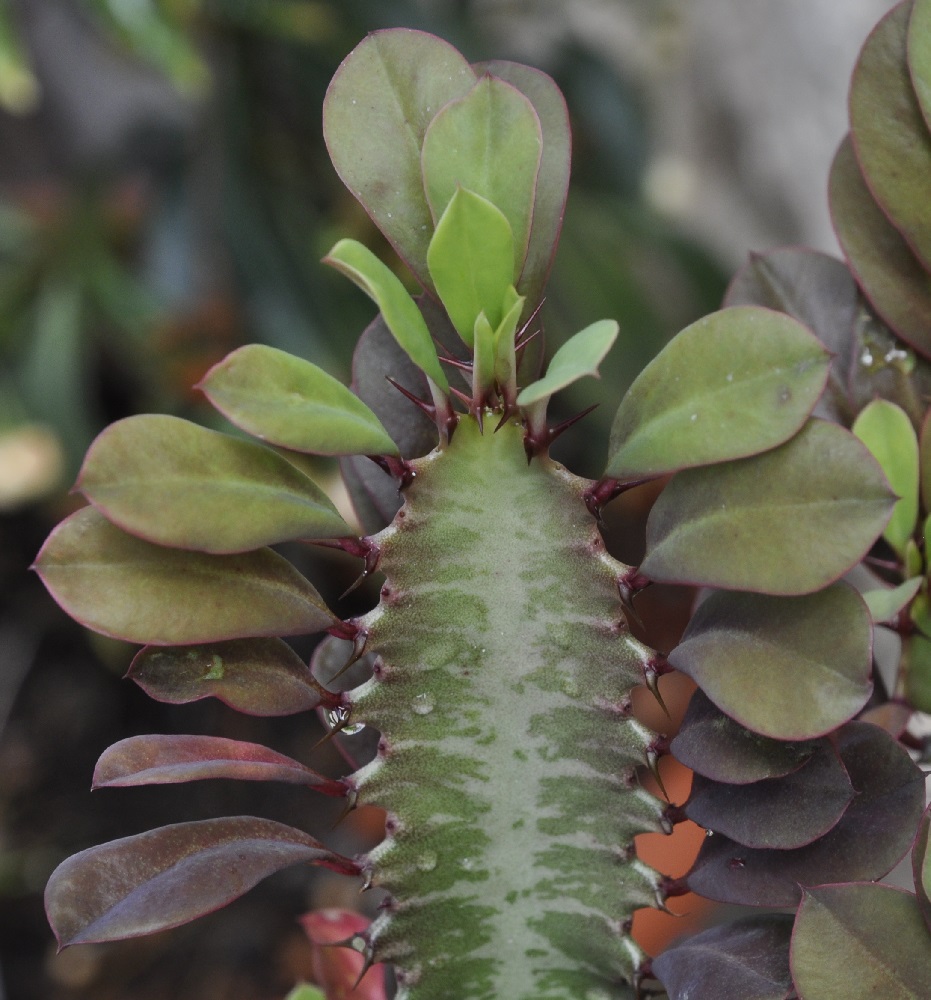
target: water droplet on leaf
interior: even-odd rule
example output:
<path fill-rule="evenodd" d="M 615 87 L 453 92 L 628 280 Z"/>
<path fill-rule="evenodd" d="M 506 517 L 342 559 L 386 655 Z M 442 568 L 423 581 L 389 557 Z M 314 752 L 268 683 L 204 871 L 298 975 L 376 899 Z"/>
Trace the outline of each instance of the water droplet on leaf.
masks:
<path fill-rule="evenodd" d="M 434 710 L 434 704 L 432 698 L 427 693 L 423 693 L 416 696 L 413 702 L 412 707 L 413 712 L 418 715 L 428 715 Z"/>

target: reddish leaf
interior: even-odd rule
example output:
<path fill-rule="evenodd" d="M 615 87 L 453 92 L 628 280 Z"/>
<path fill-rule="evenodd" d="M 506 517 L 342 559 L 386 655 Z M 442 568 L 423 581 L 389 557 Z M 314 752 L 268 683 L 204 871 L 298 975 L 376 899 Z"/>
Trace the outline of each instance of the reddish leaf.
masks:
<path fill-rule="evenodd" d="M 924 813 L 912 851 L 912 866 L 917 898 L 926 925 L 931 931 L 931 850 L 928 845 L 931 840 L 931 807 Z"/>
<path fill-rule="evenodd" d="M 334 707 L 337 698 L 319 684 L 304 661 L 282 640 L 275 638 L 258 638 L 202 645 L 174 647 L 146 646 L 133 659 L 127 675 L 154 699 L 173 704 L 186 704 L 212 695 L 238 711 L 259 716 L 280 716 L 311 710 L 322 704 Z"/>
<path fill-rule="evenodd" d="M 296 863 L 322 865 L 343 874 L 358 875 L 359 864 L 331 851 L 305 833 L 273 821 L 252 817 L 235 817 L 172 825 L 91 848 L 66 860 L 53 872 L 45 892 L 47 917 L 61 946 L 124 939 L 175 927 L 226 905 L 278 870 Z"/>
<path fill-rule="evenodd" d="M 257 744 L 210 736 L 168 735 L 142 735 L 122 740 L 107 749 L 100 758 L 95 769 L 93 781 L 94 788 L 176 783 L 213 778 L 278 781 L 309 786 L 325 794 L 336 797 L 344 797 L 351 791 L 345 782 L 328 778 L 290 758 Z"/>

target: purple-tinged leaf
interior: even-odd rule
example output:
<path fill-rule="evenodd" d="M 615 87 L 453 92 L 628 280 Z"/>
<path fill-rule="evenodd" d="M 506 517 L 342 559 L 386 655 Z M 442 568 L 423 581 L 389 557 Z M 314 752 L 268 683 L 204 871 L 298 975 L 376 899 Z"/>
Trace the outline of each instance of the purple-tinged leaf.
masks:
<path fill-rule="evenodd" d="M 198 386 L 216 408 L 234 424 L 248 433 L 269 443 L 300 452 L 330 456 L 359 454 L 396 455 L 398 448 L 374 413 L 348 388 L 324 371 L 307 361 L 266 345 L 251 344 L 237 349 L 211 368 Z"/>
<path fill-rule="evenodd" d="M 35 567 L 50 593 L 68 614 L 93 631 L 132 642 L 156 645 L 185 645 L 248 637 L 313 633 L 328 629 L 337 621 L 310 583 L 286 560 L 268 548 L 237 555 L 214 555 L 160 547 L 127 534 L 107 521 L 94 507 L 78 510 L 55 528 L 36 559 Z"/>
<path fill-rule="evenodd" d="M 138 415 L 116 422 L 101 433 L 90 447 L 75 486 L 113 523 L 130 533 L 157 544 L 215 553 L 242 552 L 297 538 L 333 538 L 353 533 L 327 497 L 315 483 L 279 454 L 255 442 L 238 439 L 169 415 Z"/>
<path fill-rule="evenodd" d="M 359 201 L 424 287 L 431 288 L 425 255 L 433 232 L 433 222 L 424 190 L 421 169 L 421 152 L 427 127 L 445 105 L 471 91 L 477 78 L 463 56 L 445 41 L 423 32 L 404 29 L 392 29 L 371 33 L 345 58 L 329 85 L 323 107 L 324 136 L 333 165 L 345 185 Z"/>
<path fill-rule="evenodd" d="M 781 914 L 746 917 L 733 923 L 716 926 L 690 937 L 666 950 L 653 961 L 653 970 L 669 994 L 669 1000 L 785 1000 L 793 992 L 789 965 L 789 948 L 793 917 Z"/>
<path fill-rule="evenodd" d="M 435 423 L 388 381 L 389 377 L 417 397 L 429 402 L 430 395 L 424 375 L 403 352 L 380 315 L 364 331 L 356 346 L 353 359 L 353 390 L 376 413 L 405 458 L 421 457 L 436 446 L 438 438 Z M 366 531 L 372 535 L 390 523 L 401 504 L 397 481 L 366 458 L 350 457 L 341 460 L 341 469 L 356 511 Z M 417 302 L 433 338 L 452 356 L 464 361 L 467 351 L 442 308 L 423 295 Z"/>
<path fill-rule="evenodd" d="M 278 781 L 312 787 L 324 794 L 336 797 L 346 797 L 350 788 L 344 781 L 328 778 L 290 758 L 257 744 L 210 736 L 186 735 L 141 735 L 122 740 L 108 748 L 98 760 L 93 777 L 93 788 L 167 784 L 217 778 L 260 781 Z"/>
<path fill-rule="evenodd" d="M 127 674 L 152 698 L 172 704 L 184 704 L 213 696 L 238 711 L 257 716 L 282 716 L 310 710 L 322 705 L 333 707 L 339 697 L 327 691 L 313 676 L 308 665 L 284 642 L 277 638 L 257 638 L 202 645 L 174 647 L 146 646 L 134 658 Z"/>
<path fill-rule="evenodd" d="M 926 268 L 931 267 L 931 137 L 913 87 L 906 56 L 908 27 L 912 4 L 906 1 L 897 5 L 878 23 L 863 46 L 852 76 L 850 92 L 850 110 L 851 132 L 857 157 L 865 179 L 877 203 Z"/>
<path fill-rule="evenodd" d="M 931 806 L 923 815 L 912 850 L 912 867 L 917 899 L 924 921 L 931 932 Z"/>
<path fill-rule="evenodd" d="M 45 893 L 47 915 L 61 946 L 124 939 L 172 928 L 220 908 L 245 893 L 263 879 L 285 867 L 300 863 L 322 865 L 344 874 L 359 874 L 357 862 L 332 852 L 304 832 L 269 820 L 252 817 L 235 817 L 171 825 L 88 849 L 64 861 L 52 874 Z"/>
<path fill-rule="evenodd" d="M 804 740 L 824 735 L 854 716 L 865 704 L 870 694 L 872 622 L 864 602 L 852 587 L 842 581 L 814 594 L 790 598 L 722 591 L 715 592 L 699 605 L 679 644 L 669 655 L 670 664 L 693 678 L 715 705 L 742 725 L 765 736 L 786 740 Z"/>
<path fill-rule="evenodd" d="M 817 752 L 799 769 L 784 777 L 766 779 L 746 785 L 734 785 L 715 782 L 699 775 L 694 776 L 690 797 L 685 807 L 686 814 L 695 822 L 744 846 L 785 850 L 801 847 L 823 836 L 838 823 L 855 794 L 847 773 L 837 754 L 827 741 L 822 741 Z"/>
<path fill-rule="evenodd" d="M 517 284 L 517 291 L 526 297 L 525 312 L 532 311 L 539 303 L 556 250 L 564 213 L 569 181 L 571 153 L 571 137 L 568 111 L 560 89 L 549 76 L 531 67 L 507 61 L 490 61 L 473 67 L 477 75 L 489 73 L 511 84 L 528 98 L 536 111 L 542 130 L 542 154 L 537 179 L 529 246 L 522 274 Z"/>
<path fill-rule="evenodd" d="M 853 883 L 838 885 L 822 885 L 805 890 L 793 930 L 790 954 L 791 971 L 800 997 L 804 1000 L 926 1000 L 931 996 L 931 938 L 923 922 L 914 896 L 906 891 L 883 885 Z"/>
<path fill-rule="evenodd" d="M 894 739 L 900 740 L 914 712 L 912 706 L 903 701 L 888 701 L 865 711 L 858 717 L 860 721 L 878 726 L 890 734 Z"/>
<path fill-rule="evenodd" d="M 931 356 L 931 286 L 928 275 L 903 238 L 888 220 L 873 199 L 860 170 L 848 137 L 838 149 L 831 170 L 829 184 L 829 201 L 835 231 L 853 272 L 865 295 L 882 320 L 905 341 L 926 357 Z"/>
<path fill-rule="evenodd" d="M 717 833 L 705 841 L 687 878 L 689 888 L 710 899 L 753 906 L 794 907 L 800 902 L 801 886 L 856 880 L 876 880 L 884 876 L 909 849 L 924 807 L 924 776 L 905 750 L 881 728 L 857 721 L 844 726 L 838 734 L 838 750 L 857 794 L 838 824 L 827 835 L 804 847 L 789 851 L 746 848 Z"/>
<path fill-rule="evenodd" d="M 859 562 L 885 527 L 896 501 L 877 463 L 863 444 L 847 430 L 826 421 L 812 420 L 791 441 L 760 455 L 677 473 L 651 510 L 647 526 L 647 554 L 640 570 L 655 581 L 693 584 L 782 595 L 805 594 L 823 588 Z"/>
<path fill-rule="evenodd" d="M 787 742 L 762 736 L 746 728 L 722 713 L 699 687 L 692 697 L 678 734 L 672 741 L 671 750 L 677 759 L 698 774 L 717 782 L 741 785 L 784 776 L 797 770 L 809 760 L 819 744 L 812 742 Z"/>
<path fill-rule="evenodd" d="M 696 322 L 677 334 L 638 376 L 620 404 L 612 427 L 606 476 L 623 480 L 637 480 L 683 469 L 729 461 L 766 451 L 787 441 L 802 428 L 824 389 L 831 360 L 824 346 L 796 320 L 782 313 L 749 305 L 721 310 Z"/>

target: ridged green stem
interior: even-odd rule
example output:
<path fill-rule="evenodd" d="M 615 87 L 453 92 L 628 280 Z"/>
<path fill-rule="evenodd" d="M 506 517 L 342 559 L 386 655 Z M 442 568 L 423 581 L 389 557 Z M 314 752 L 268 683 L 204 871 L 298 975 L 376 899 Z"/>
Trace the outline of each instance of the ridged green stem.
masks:
<path fill-rule="evenodd" d="M 383 735 L 377 759 L 355 775 L 361 801 L 376 803 L 389 811 L 387 839 L 370 855 L 372 883 L 390 892 L 389 906 L 374 926 L 375 957 L 395 962 L 405 1000 L 613 1000 L 632 996 L 628 984 L 643 956 L 628 933 L 634 908 L 656 904 L 659 876 L 634 857 L 634 835 L 663 828 L 662 804 L 638 785 L 634 769 L 644 764 L 653 734 L 630 716 L 630 690 L 641 681 L 654 653 L 629 634 L 616 584 L 628 568 L 609 557 L 581 495 L 589 485 L 546 457 L 526 461 L 521 426 L 511 421 L 495 432 L 491 414 L 481 430 L 474 417 L 462 417 L 450 444 L 414 464 L 416 475 L 395 522 L 378 537 L 386 579 L 380 604 L 361 622 L 379 659 L 374 678 L 355 693 L 354 719 L 377 727 Z"/>

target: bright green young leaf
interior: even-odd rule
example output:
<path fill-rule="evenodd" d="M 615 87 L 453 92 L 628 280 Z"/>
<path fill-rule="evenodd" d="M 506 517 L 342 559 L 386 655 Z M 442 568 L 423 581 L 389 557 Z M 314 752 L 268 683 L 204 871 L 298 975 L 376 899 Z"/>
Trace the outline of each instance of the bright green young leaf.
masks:
<path fill-rule="evenodd" d="M 519 295 L 512 285 L 505 297 L 504 315 L 495 334 L 495 378 L 505 393 L 516 392 L 517 365 L 515 347 L 516 334 L 526 299 Z"/>
<path fill-rule="evenodd" d="M 931 713 L 931 640 L 918 631 L 904 639 L 902 660 L 905 673 L 905 694 L 909 703 L 922 712 Z"/>
<path fill-rule="evenodd" d="M 426 262 L 427 249 L 433 232 L 433 222 L 423 187 L 421 152 L 428 125 L 446 104 L 469 93 L 477 78 L 464 57 L 451 45 L 428 33 L 404 29 L 392 29 L 369 34 L 344 60 L 328 88 L 323 107 L 324 136 L 333 165 L 348 189 L 360 202 L 424 286 L 432 288 Z"/>
<path fill-rule="evenodd" d="M 425 133 L 422 155 L 424 186 L 433 217 L 439 221 L 459 188 L 464 188 L 488 200 L 506 216 L 512 235 L 510 284 L 519 278 L 527 252 L 534 207 L 534 199 L 542 149 L 541 125 L 532 104 L 519 90 L 502 80 L 484 75 L 465 97 L 450 102 L 435 117 Z M 431 276 L 437 280 L 433 264 L 428 255 Z"/>
<path fill-rule="evenodd" d="M 907 38 L 911 4 L 899 3 L 875 27 L 861 51 L 851 82 L 849 105 L 852 137 L 857 157 L 867 183 L 877 202 L 926 268 L 931 267 L 931 137 L 913 88 L 906 58 Z"/>
<path fill-rule="evenodd" d="M 927 125 L 931 129 L 931 2 L 927 0 L 915 0 L 908 26 L 907 49 L 907 59 L 913 88 Z"/>
<path fill-rule="evenodd" d="M 740 458 L 773 448 L 787 440 L 801 428 L 825 387 L 830 361 L 829 353 L 809 331 L 787 315 L 758 307 L 746 306 L 726 309 L 699 320 L 678 334 L 636 379 L 620 405 L 612 431 L 606 476 L 627 480 Z"/>
<path fill-rule="evenodd" d="M 87 453 L 76 486 L 109 520 L 125 530 L 157 544 L 216 553 L 241 552 L 295 538 L 329 538 L 352 533 L 324 493 L 310 479 L 275 452 L 259 444 L 231 437 L 169 415 L 138 415 L 117 422 L 100 434 Z"/>
<path fill-rule="evenodd" d="M 893 588 L 884 588 L 865 591 L 862 596 L 867 605 L 874 623 L 878 624 L 891 622 L 909 603 L 915 596 L 920 588 L 923 581 L 922 577 L 914 577 Z"/>
<path fill-rule="evenodd" d="M 871 692 L 871 619 L 862 599 L 847 583 L 838 583 L 820 592 L 799 597 L 783 597 L 722 591 L 715 592 L 699 605 L 679 644 L 669 655 L 669 663 L 694 679 L 721 711 L 752 731 L 781 740 L 814 739 L 844 723 L 863 707 Z"/>
<path fill-rule="evenodd" d="M 884 532 L 884 537 L 900 555 L 904 554 L 906 544 L 911 538 L 917 525 L 919 492 L 919 452 L 916 434 L 906 413 L 893 403 L 876 398 L 859 414 L 852 428 L 854 434 L 863 442 L 878 461 L 893 491 L 900 498 L 896 504 L 891 518 Z"/>
<path fill-rule="evenodd" d="M 597 376 L 598 367 L 612 346 L 619 332 L 618 324 L 612 320 L 601 320 L 592 324 L 570 338 L 554 355 L 543 378 L 524 388 L 517 397 L 518 406 L 527 406 L 550 398 L 553 394 L 585 376 Z"/>
<path fill-rule="evenodd" d="M 931 938 L 923 921 L 915 896 L 897 888 L 869 883 L 850 883 L 820 886 L 805 890 L 794 928 L 790 956 L 790 965 L 799 995 L 807 1000 L 927 1000 L 931 995 Z"/>
<path fill-rule="evenodd" d="M 931 410 L 925 416 L 921 429 L 919 441 L 920 489 L 921 502 L 925 510 L 931 510 Z M 925 527 L 925 538 L 928 539 L 927 521 Z"/>
<path fill-rule="evenodd" d="M 829 180 L 829 200 L 835 231 L 853 272 L 868 299 L 881 318 L 901 337 L 925 356 L 931 356 L 931 286 L 928 275 L 902 236 L 889 221 L 875 201 L 864 179 L 848 138 L 841 145 L 834 159 Z"/>
<path fill-rule="evenodd" d="M 655 580 L 787 595 L 808 593 L 825 586 L 859 562 L 883 530 L 895 502 L 879 466 L 864 445 L 846 429 L 825 421 L 813 420 L 789 442 L 763 454 L 718 465 L 685 470 L 675 475 L 652 509 L 647 526 L 647 555 L 641 566 L 643 573 Z"/>
<path fill-rule="evenodd" d="M 912 851 L 912 868 L 917 898 L 927 927 L 931 932 L 931 806 L 923 815 Z"/>
<path fill-rule="evenodd" d="M 325 996 L 320 990 L 313 986 L 308 984 L 300 984 L 290 991 L 285 1000 L 326 1000 Z"/>
<path fill-rule="evenodd" d="M 927 592 L 923 593 L 919 593 L 915 598 L 910 609 L 910 616 L 911 620 L 914 624 L 926 637 L 931 638 L 931 601 L 928 596 Z"/>
<path fill-rule="evenodd" d="M 35 568 L 53 597 L 67 613 L 93 631 L 132 642 L 157 645 L 184 645 L 247 637 L 315 633 L 329 628 L 337 621 L 310 583 L 286 560 L 268 548 L 237 555 L 213 555 L 157 546 L 126 533 L 108 522 L 94 507 L 87 507 L 70 516 L 52 532 L 36 559 Z"/>
<path fill-rule="evenodd" d="M 539 303 L 555 253 L 564 213 L 569 181 L 571 153 L 571 137 L 568 111 L 561 91 L 550 77 L 536 69 L 517 63 L 502 61 L 492 61 L 474 66 L 476 73 L 489 73 L 506 81 L 523 93 L 532 103 L 542 127 L 542 154 L 537 180 L 530 241 L 524 268 L 517 286 L 520 293 L 526 297 L 527 308 L 532 309 Z"/>
<path fill-rule="evenodd" d="M 398 277 L 366 247 L 354 240 L 343 239 L 336 244 L 324 260 L 349 278 L 376 303 L 387 325 L 398 343 L 416 365 L 438 386 L 445 392 L 449 387 L 427 326 L 422 314 Z"/>
<path fill-rule="evenodd" d="M 924 571 L 924 558 L 917 542 L 915 538 L 910 538 L 906 543 L 904 555 L 904 567 L 905 575 L 909 577 L 921 575 Z M 927 519 L 923 528 L 923 537 L 926 537 Z"/>
<path fill-rule="evenodd" d="M 428 251 L 427 260 L 433 282 L 454 326 L 466 344 L 473 345 L 474 327 L 479 314 L 483 311 L 493 331 L 502 320 L 506 296 L 512 284 L 513 237 L 507 218 L 491 201 L 461 186 L 455 190 L 439 221 Z"/>
<path fill-rule="evenodd" d="M 199 386 L 213 405 L 236 426 L 272 444 L 302 452 L 323 455 L 369 454 L 398 454 L 398 449 L 374 413 L 344 385 L 315 365 L 277 349 L 263 345 L 248 345 L 234 351 L 210 370 Z"/>
<path fill-rule="evenodd" d="M 494 379 L 495 351 L 496 344 L 495 332 L 489 323 L 484 312 L 481 312 L 475 321 L 473 337 L 473 396 L 477 399 L 481 400 L 492 387 Z"/>

